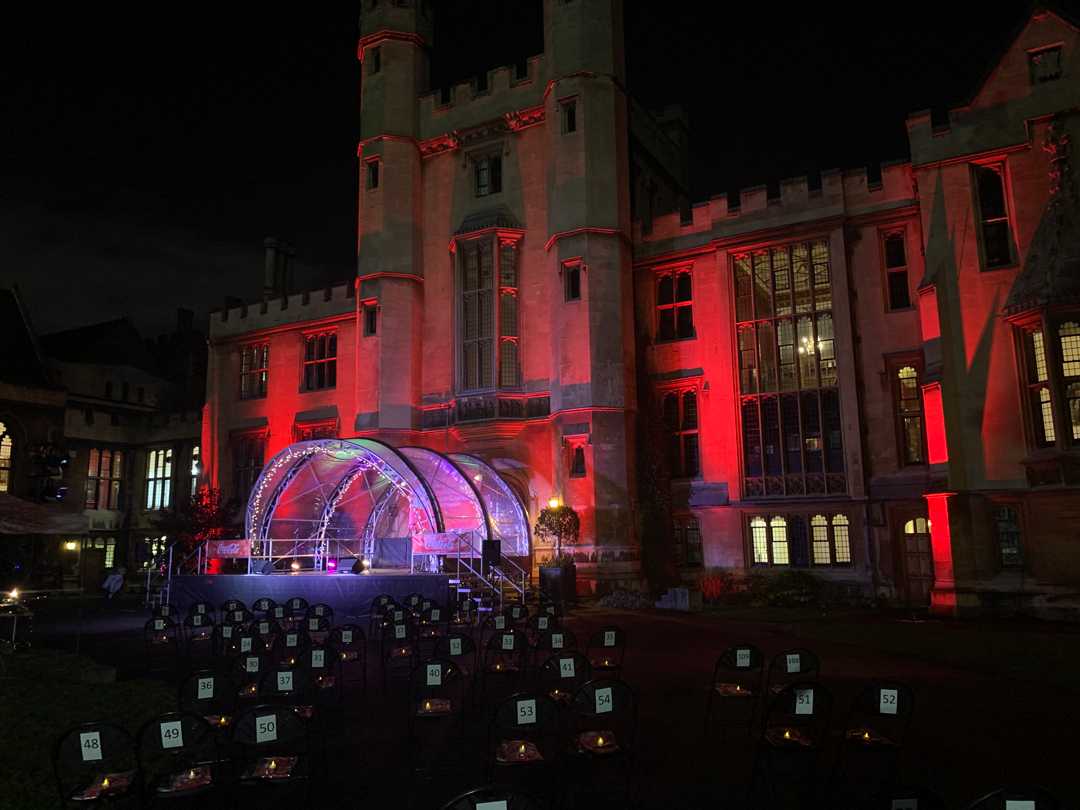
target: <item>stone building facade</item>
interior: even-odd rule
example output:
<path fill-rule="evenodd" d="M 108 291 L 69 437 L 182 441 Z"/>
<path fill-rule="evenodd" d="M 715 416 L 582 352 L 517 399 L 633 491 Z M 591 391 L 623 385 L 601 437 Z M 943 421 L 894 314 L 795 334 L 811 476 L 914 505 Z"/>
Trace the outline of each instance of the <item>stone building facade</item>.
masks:
<path fill-rule="evenodd" d="M 1044 601 L 1080 582 L 1075 528 L 1074 432 L 1080 412 L 1069 280 L 1076 275 L 1075 183 L 1066 156 L 1080 92 L 1074 23 L 1047 11 L 1033 15 L 973 98 L 941 126 L 920 112 L 908 120 L 913 159 L 871 173 L 834 171 L 719 196 L 689 208 L 687 201 L 686 123 L 676 110 L 650 114 L 626 96 L 621 3 L 610 0 L 547 0 L 543 54 L 445 90 L 429 91 L 427 63 L 433 28 L 429 3 L 364 1 L 361 19 L 362 111 L 356 284 L 284 295 L 276 257 L 268 257 L 268 293 L 260 303 L 214 313 L 203 444 L 210 482 L 242 497 L 265 460 L 294 440 L 318 436 L 363 436 L 485 456 L 512 482 L 532 518 L 554 496 L 583 515 L 578 575 L 597 584 L 638 579 L 639 503 L 653 494 L 636 491 L 637 441 L 660 443 L 672 481 L 674 520 L 670 541 L 687 576 L 708 567 L 769 573 L 799 567 L 909 605 L 954 612 L 1022 594 Z M 657 428 L 639 436 L 637 414 L 645 407 L 656 413 Z"/>

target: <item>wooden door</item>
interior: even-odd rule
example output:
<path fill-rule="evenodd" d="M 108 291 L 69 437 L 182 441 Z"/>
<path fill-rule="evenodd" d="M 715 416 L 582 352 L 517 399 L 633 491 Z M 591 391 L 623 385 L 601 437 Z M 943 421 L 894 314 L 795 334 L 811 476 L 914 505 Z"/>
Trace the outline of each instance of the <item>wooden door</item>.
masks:
<path fill-rule="evenodd" d="M 908 606 L 914 608 L 928 607 L 930 603 L 930 595 L 934 580 L 934 573 L 930 534 L 930 524 L 926 517 L 917 517 L 906 521 L 902 528 L 901 549 L 903 557 L 904 579 L 903 591 Z"/>

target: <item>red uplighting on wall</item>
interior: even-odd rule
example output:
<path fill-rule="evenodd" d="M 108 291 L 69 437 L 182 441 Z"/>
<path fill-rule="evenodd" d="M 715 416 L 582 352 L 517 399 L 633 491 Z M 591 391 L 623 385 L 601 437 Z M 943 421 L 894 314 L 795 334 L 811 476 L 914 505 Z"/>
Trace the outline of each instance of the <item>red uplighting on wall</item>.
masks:
<path fill-rule="evenodd" d="M 918 306 L 922 336 L 924 342 L 941 337 L 936 292 L 935 287 L 931 286 L 918 290 Z"/>
<path fill-rule="evenodd" d="M 954 613 L 956 606 L 956 597 L 953 589 L 954 577 L 949 508 L 949 499 L 956 493 L 948 492 L 940 492 L 923 495 L 927 502 L 930 525 L 932 560 L 934 567 L 934 588 L 931 595 L 931 611 L 938 613 Z"/>
<path fill-rule="evenodd" d="M 933 464 L 948 462 L 948 445 L 943 410 L 941 386 L 936 382 L 922 386 L 926 426 L 926 433 L 929 462 Z"/>

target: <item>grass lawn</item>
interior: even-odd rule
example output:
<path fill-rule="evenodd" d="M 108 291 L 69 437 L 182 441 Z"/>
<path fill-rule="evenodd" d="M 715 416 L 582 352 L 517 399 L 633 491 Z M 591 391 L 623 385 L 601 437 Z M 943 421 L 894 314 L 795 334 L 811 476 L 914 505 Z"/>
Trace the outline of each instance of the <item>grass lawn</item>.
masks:
<path fill-rule="evenodd" d="M 0 680 L 0 806 L 28 810 L 57 807 L 57 797 L 51 759 L 53 745 L 60 734 L 76 723 L 103 719 L 117 722 L 134 734 L 142 723 L 158 714 L 175 709 L 175 693 L 163 683 L 149 680 L 132 680 L 101 684 L 79 682 L 80 672 L 94 665 L 89 659 L 55 651 L 35 649 L 4 657 L 5 668 Z"/>

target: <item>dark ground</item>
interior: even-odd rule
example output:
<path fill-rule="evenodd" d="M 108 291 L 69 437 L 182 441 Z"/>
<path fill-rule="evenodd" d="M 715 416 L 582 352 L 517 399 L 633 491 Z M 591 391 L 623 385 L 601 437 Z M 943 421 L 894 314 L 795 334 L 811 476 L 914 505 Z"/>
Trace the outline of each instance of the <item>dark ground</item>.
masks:
<path fill-rule="evenodd" d="M 565 622 L 582 644 L 590 631 L 610 622 L 624 628 L 630 638 L 623 678 L 636 689 L 640 704 L 640 726 L 633 792 L 640 807 L 739 807 L 750 775 L 752 748 L 746 736 L 730 733 L 723 742 L 703 736 L 703 713 L 714 661 L 725 646 L 753 642 L 768 656 L 799 645 L 815 651 L 822 661 L 821 683 L 836 697 L 835 724 L 840 724 L 859 685 L 872 678 L 908 683 L 915 691 L 915 717 L 901 761 L 901 782 L 931 787 L 956 808 L 1005 783 L 1031 783 L 1045 786 L 1071 802 L 1077 794 L 1074 766 L 1080 695 L 1075 676 L 1080 657 L 1077 628 L 1000 622 L 989 624 L 905 621 L 864 614 L 823 616 L 793 611 L 736 611 L 689 614 L 619 611 L 587 606 L 578 608 Z M 382 694 L 374 665 L 369 695 L 354 694 L 328 724 L 328 772 L 311 807 L 394 806 L 435 807 L 458 791 L 483 784 L 482 755 L 485 727 L 476 716 L 470 717 L 469 753 L 445 775 L 429 780 L 410 776 L 406 758 L 404 693 Z M 91 606 L 78 642 L 82 654 L 116 667 L 121 680 L 147 677 L 140 632 L 146 614 L 133 604 L 106 612 Z M 74 650 L 76 627 L 70 606 L 40 612 L 34 629 L 37 645 Z M 170 674 L 148 676 L 169 681 Z"/>

